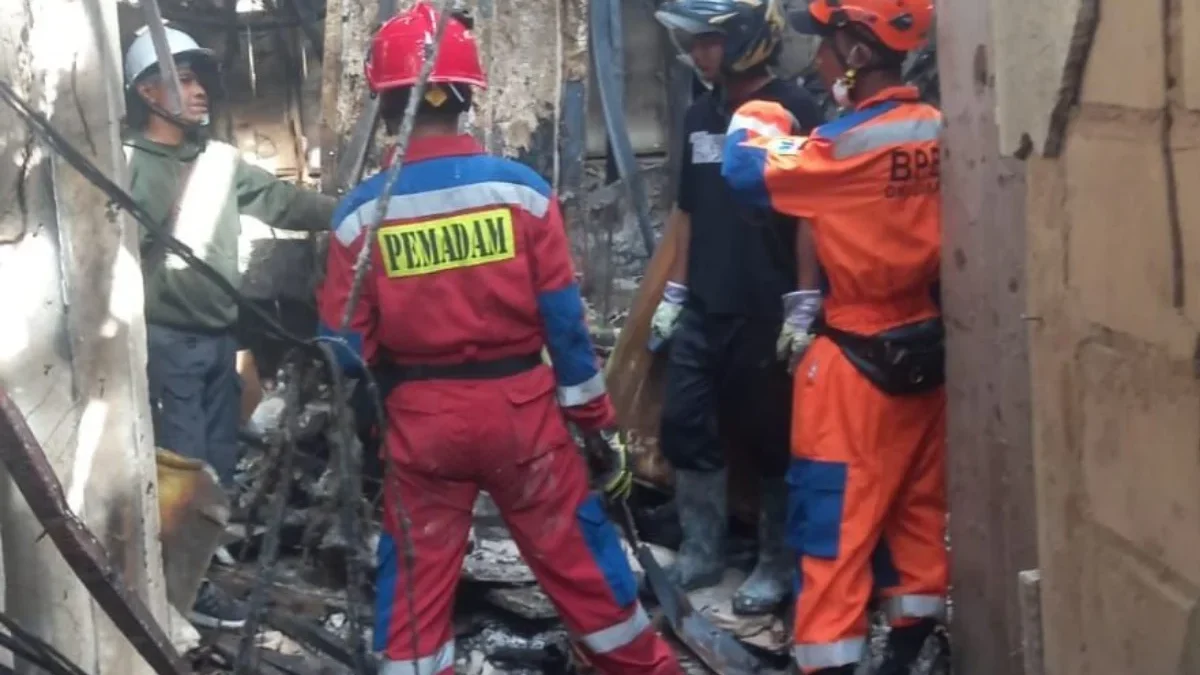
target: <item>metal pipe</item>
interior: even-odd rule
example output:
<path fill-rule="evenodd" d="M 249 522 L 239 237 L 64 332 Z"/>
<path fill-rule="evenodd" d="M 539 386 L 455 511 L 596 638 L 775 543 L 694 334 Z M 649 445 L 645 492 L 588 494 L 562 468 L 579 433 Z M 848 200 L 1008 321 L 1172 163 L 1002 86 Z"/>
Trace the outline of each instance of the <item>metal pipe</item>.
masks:
<path fill-rule="evenodd" d="M 645 188 L 629 135 L 628 124 L 623 105 L 623 83 L 612 55 L 621 42 L 617 34 L 623 28 L 612 23 L 619 18 L 618 0 L 592 0 L 589 4 L 590 49 L 612 157 L 625 186 L 648 256 L 652 256 L 656 245 Z"/>
<path fill-rule="evenodd" d="M 180 117 L 182 113 L 182 90 L 173 55 L 170 49 L 162 16 L 157 0 L 140 0 L 144 10 L 146 23 L 152 39 L 160 68 L 160 75 L 165 79 L 167 86 L 169 112 L 176 117 Z"/>
<path fill-rule="evenodd" d="M 166 632 L 134 591 L 125 585 L 120 569 L 94 534 L 70 508 L 58 477 L 19 409 L 4 389 L 0 386 L 0 458 L 13 482 L 63 558 L 101 608 L 154 671 L 160 675 L 183 675 L 192 671 L 171 644 Z"/>
<path fill-rule="evenodd" d="M 347 191 L 361 180 L 370 146 L 377 128 L 380 105 L 379 98 L 368 91 L 367 99 L 360 115 L 355 122 L 349 143 L 342 150 L 334 175 L 330 192 L 339 195 Z M 377 25 L 381 25 L 395 14 L 396 0 L 380 0 L 377 12 Z"/>

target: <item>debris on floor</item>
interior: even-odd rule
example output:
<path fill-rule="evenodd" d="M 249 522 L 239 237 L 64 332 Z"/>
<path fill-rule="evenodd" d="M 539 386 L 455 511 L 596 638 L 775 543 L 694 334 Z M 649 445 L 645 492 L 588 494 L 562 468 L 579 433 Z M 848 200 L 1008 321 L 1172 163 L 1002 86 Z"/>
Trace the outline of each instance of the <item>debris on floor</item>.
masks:
<path fill-rule="evenodd" d="M 556 610 L 522 558 L 491 497 L 482 492 L 473 511 L 475 516 L 456 600 L 456 673 L 538 675 L 582 672 Z M 353 672 L 349 647 L 348 602 L 345 586 L 336 584 L 311 537 L 314 521 L 331 522 L 320 497 L 327 493 L 324 451 L 315 444 L 299 444 L 298 448 L 315 456 L 294 461 L 288 508 L 279 533 L 281 556 L 266 592 L 268 609 L 255 644 L 263 671 L 300 674 Z M 225 540 L 235 564 L 214 566 L 209 577 L 236 597 L 245 598 L 258 583 L 257 558 L 270 529 L 260 522 L 245 522 L 255 496 L 272 477 L 270 444 L 248 442 L 238 478 L 239 492 L 235 499 L 235 521 L 227 530 Z M 660 496 L 635 509 L 639 527 L 645 529 L 652 540 L 676 544 L 679 530 L 669 509 L 664 509 Z M 221 673 L 239 647 L 239 636 L 203 634 L 200 647 L 191 651 L 195 663 Z M 364 588 L 355 601 L 365 639 L 371 639 L 374 610 L 369 588 Z M 728 607 L 728 597 L 696 595 L 699 606 Z M 624 550 L 640 583 L 644 574 L 627 543 Z M 650 544 L 663 562 L 668 564 L 675 553 L 667 548 Z M 373 556 L 374 534 L 360 547 Z M 652 598 L 646 598 L 649 611 L 654 612 Z M 706 672 L 700 665 L 688 672 Z M 372 522 L 372 532 L 378 533 L 378 523 Z"/>
<path fill-rule="evenodd" d="M 330 416 L 309 410 L 298 430 L 289 480 L 281 479 L 276 445 L 268 439 L 248 439 L 237 479 L 233 521 L 225 534 L 234 565 L 214 565 L 208 577 L 236 597 L 245 598 L 261 583 L 257 558 L 272 537 L 278 538 L 280 556 L 265 592 L 267 609 L 253 648 L 262 672 L 301 675 L 356 673 L 351 637 L 360 636 L 370 646 L 374 625 L 374 549 L 379 535 L 377 478 L 373 490 L 364 477 L 362 514 L 371 514 L 358 542 L 341 541 L 330 455 L 321 427 Z M 482 492 L 476 503 L 455 606 L 456 673 L 550 675 L 590 672 L 578 657 L 550 599 L 541 591 L 490 496 Z M 720 585 L 688 593 L 691 604 L 715 626 L 737 638 L 762 665 L 760 673 L 786 672 L 790 639 L 784 616 L 742 617 L 732 613 L 731 599 L 753 565 L 756 547 L 734 521 L 729 546 L 729 569 Z M 670 495 L 642 483 L 630 503 L 638 532 L 661 565 L 670 566 L 681 535 Z M 191 654 L 199 672 L 227 673 L 241 643 L 240 635 L 205 633 Z M 278 485 L 287 485 L 287 508 L 274 533 L 265 521 L 264 494 L 279 490 Z M 643 602 L 663 633 L 670 633 L 643 581 L 644 573 L 626 542 L 625 551 L 642 589 Z M 710 672 L 679 643 L 672 640 L 687 673 Z M 349 589 L 347 564 L 357 559 L 366 575 L 362 586 Z M 261 419 L 276 414 L 269 392 L 259 414 L 260 429 L 279 422 Z M 877 662 L 886 629 L 875 630 L 871 649 Z M 351 616 L 359 617 L 355 634 Z M 337 546 L 328 546 L 329 539 L 339 539 Z"/>

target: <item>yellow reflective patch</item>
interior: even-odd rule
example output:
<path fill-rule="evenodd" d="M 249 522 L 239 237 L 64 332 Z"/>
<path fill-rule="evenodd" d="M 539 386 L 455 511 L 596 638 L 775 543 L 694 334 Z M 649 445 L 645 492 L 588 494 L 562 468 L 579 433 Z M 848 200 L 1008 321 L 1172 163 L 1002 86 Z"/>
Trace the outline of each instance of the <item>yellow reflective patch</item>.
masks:
<path fill-rule="evenodd" d="M 505 208 L 461 214 L 446 218 L 385 227 L 378 230 L 378 242 L 385 270 L 389 278 L 414 276 L 508 260 L 515 257 L 514 235 L 511 211 Z"/>

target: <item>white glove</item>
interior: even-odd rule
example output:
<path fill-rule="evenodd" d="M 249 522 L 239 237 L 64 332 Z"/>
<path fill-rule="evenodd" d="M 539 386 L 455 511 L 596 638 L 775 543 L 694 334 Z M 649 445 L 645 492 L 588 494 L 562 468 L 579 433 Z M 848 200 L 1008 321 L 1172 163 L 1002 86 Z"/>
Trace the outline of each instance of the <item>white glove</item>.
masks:
<path fill-rule="evenodd" d="M 795 368 L 814 339 L 811 328 L 821 307 L 821 295 L 819 290 L 801 290 L 783 295 L 784 320 L 776 345 L 777 359 L 788 361 L 788 372 L 794 372 Z"/>
<path fill-rule="evenodd" d="M 676 326 L 678 318 L 688 294 L 688 289 L 684 285 L 668 281 L 661 300 L 656 309 L 651 321 L 652 342 L 661 342 L 670 338 Z"/>

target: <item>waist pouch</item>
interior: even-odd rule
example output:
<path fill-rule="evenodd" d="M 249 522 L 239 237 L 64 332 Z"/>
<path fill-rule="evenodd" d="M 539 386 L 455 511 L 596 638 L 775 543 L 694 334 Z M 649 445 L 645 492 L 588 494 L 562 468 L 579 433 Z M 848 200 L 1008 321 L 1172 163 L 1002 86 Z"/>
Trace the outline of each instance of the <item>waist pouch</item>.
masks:
<path fill-rule="evenodd" d="M 873 336 L 863 336 L 839 330 L 826 324 L 822 316 L 814 327 L 814 332 L 832 340 L 860 373 L 886 394 L 894 396 L 917 395 L 932 391 L 945 383 L 945 332 L 942 320 L 937 318 L 897 327 Z"/>

